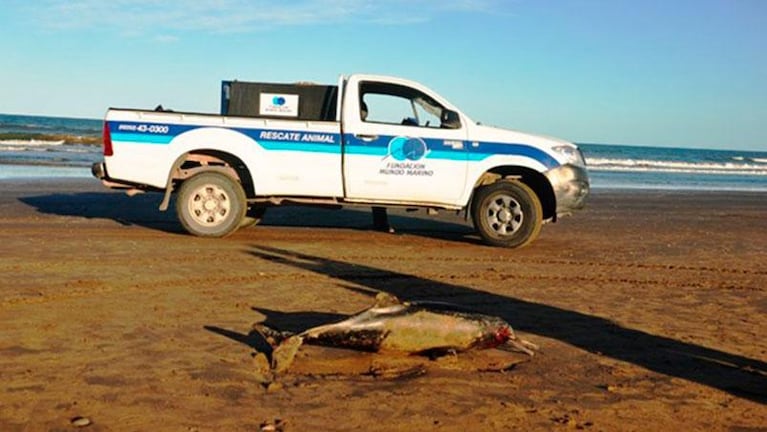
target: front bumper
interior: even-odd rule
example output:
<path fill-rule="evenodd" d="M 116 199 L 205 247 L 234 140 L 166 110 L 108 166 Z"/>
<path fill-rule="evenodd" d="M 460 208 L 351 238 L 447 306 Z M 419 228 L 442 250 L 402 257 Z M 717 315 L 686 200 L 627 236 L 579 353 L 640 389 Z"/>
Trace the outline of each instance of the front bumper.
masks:
<path fill-rule="evenodd" d="M 588 173 L 584 166 L 569 164 L 564 164 L 545 173 L 553 189 L 556 199 L 556 210 L 557 216 L 561 216 L 570 214 L 574 211 L 583 208 L 585 203 L 586 198 L 589 194 L 590 188 Z"/>

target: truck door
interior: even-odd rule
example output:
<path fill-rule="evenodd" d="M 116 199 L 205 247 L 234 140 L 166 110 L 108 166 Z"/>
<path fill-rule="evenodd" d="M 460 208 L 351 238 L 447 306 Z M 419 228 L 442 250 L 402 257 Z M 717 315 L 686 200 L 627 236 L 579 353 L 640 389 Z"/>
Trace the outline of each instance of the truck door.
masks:
<path fill-rule="evenodd" d="M 427 89 L 410 82 L 352 76 L 347 82 L 343 107 L 344 158 L 344 182 L 346 198 L 361 200 L 428 203 L 457 204 L 464 191 L 467 172 L 467 127 L 461 124 L 460 115 Z"/>

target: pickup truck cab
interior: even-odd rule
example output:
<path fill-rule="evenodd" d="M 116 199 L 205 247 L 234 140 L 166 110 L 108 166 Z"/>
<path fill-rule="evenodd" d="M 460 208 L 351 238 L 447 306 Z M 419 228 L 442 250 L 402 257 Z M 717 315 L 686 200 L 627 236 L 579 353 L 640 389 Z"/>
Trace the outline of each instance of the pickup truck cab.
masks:
<path fill-rule="evenodd" d="M 199 236 L 222 237 L 259 220 L 269 206 L 296 203 L 341 206 L 355 205 L 465 211 L 481 237 L 489 244 L 510 247 L 524 246 L 535 239 L 544 223 L 582 207 L 590 187 L 583 156 L 574 144 L 562 140 L 480 125 L 439 95 L 418 83 L 395 77 L 357 74 L 340 78 L 337 85 L 255 83 L 223 81 L 220 115 L 153 110 L 108 109 L 104 125 L 104 162 L 94 164 L 92 171 L 107 187 L 128 189 L 130 193 L 148 190 L 165 192 L 159 210 L 167 210 L 172 192 L 176 192 L 176 212 L 186 231 Z"/>

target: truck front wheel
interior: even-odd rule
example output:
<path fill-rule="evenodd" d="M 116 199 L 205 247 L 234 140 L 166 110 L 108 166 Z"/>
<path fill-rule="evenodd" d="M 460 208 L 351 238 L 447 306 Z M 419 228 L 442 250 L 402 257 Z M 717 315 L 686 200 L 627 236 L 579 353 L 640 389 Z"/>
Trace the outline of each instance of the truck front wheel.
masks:
<path fill-rule="evenodd" d="M 206 237 L 223 237 L 232 233 L 240 226 L 246 211 L 246 197 L 241 184 L 224 174 L 216 172 L 205 172 L 196 175 L 184 181 L 179 190 L 176 205 L 178 218 L 185 230 L 194 235 Z"/>
<path fill-rule="evenodd" d="M 524 246 L 532 242 L 539 235 L 542 225 L 542 207 L 539 199 L 533 190 L 523 183 L 513 180 L 502 180 L 479 188 L 476 192 L 471 209 L 474 225 L 480 235 L 485 242 L 492 245 L 514 248 Z"/>

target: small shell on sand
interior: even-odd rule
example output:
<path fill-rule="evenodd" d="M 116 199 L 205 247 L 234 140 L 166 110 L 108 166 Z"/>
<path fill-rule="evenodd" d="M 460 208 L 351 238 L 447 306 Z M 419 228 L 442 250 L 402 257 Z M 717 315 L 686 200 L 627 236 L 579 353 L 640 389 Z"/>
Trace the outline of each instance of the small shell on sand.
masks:
<path fill-rule="evenodd" d="M 88 426 L 92 423 L 91 420 L 86 417 L 78 416 L 74 417 L 70 420 L 71 425 L 72 425 L 76 427 L 84 427 Z"/>

